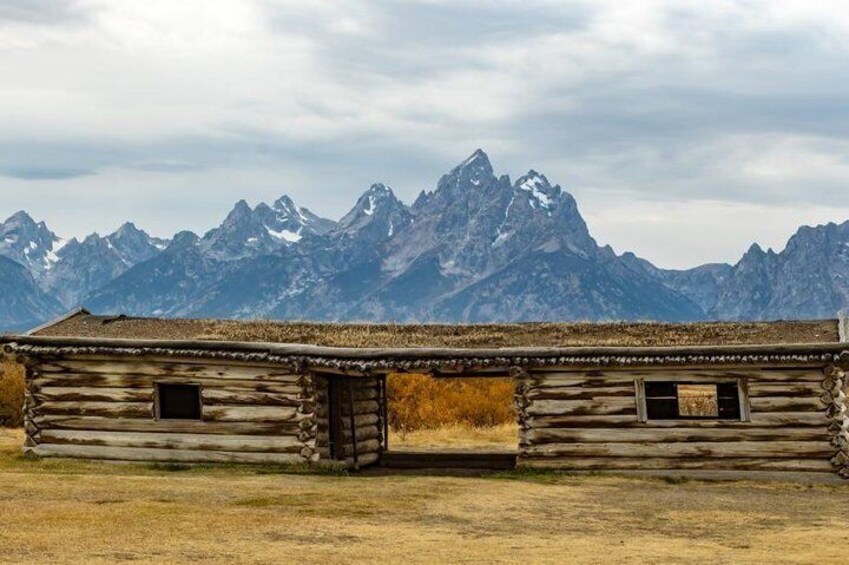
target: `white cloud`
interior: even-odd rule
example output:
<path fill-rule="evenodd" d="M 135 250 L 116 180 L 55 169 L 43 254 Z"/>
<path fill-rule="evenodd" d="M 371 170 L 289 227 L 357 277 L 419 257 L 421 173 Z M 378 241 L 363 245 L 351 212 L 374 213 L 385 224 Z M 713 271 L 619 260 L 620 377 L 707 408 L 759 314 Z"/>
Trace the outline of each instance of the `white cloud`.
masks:
<path fill-rule="evenodd" d="M 0 148 L 0 190 L 9 213 L 23 206 L 72 236 L 132 219 L 163 234 L 185 227 L 204 229 L 218 222 L 235 199 L 272 199 L 286 191 L 320 213 L 338 217 L 373 180 L 389 182 L 409 201 L 477 146 L 490 152 L 497 170 L 517 176 L 533 166 L 575 193 L 600 241 L 632 242 L 637 252 L 671 265 L 735 257 L 754 240 L 775 245 L 801 223 L 846 219 L 849 127 L 847 63 L 849 56 L 849 9 L 843 3 L 794 0 L 680 2 L 673 0 L 601 1 L 293 0 L 132 1 L 6 0 L 0 8 Z M 699 239 L 704 218 L 725 219 L 721 237 Z M 660 230 L 692 234 L 686 251 Z M 672 208 L 685 211 L 658 221 L 633 222 Z M 773 218 L 764 226 L 744 219 L 754 209 Z"/>

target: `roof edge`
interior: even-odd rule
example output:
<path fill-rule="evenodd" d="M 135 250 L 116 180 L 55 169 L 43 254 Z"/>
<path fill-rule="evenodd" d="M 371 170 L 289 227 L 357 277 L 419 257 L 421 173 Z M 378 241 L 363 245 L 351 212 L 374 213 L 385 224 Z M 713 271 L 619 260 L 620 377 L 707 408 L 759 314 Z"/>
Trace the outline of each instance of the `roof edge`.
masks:
<path fill-rule="evenodd" d="M 78 307 L 56 318 L 29 330 L 22 335 L 29 336 L 33 336 L 41 331 L 51 328 L 78 316 L 88 316 L 92 313 L 83 307 Z"/>
<path fill-rule="evenodd" d="M 141 354 L 147 351 L 155 351 L 163 353 L 193 351 L 200 353 L 226 352 L 270 355 L 280 357 L 323 357 L 360 360 L 379 359 L 442 359 L 528 357 L 532 358 L 625 356 L 634 357 L 717 356 L 839 354 L 847 350 L 847 343 L 749 344 L 665 346 L 593 346 L 547 347 L 473 348 L 445 348 L 423 347 L 391 348 L 363 348 L 320 346 L 306 344 L 199 340 L 165 340 L 109 338 L 110 339 L 27 335 L 9 336 L 5 348 L 12 351 L 34 348 L 45 351 L 51 349 L 95 348 L 100 350 L 135 351 Z"/>

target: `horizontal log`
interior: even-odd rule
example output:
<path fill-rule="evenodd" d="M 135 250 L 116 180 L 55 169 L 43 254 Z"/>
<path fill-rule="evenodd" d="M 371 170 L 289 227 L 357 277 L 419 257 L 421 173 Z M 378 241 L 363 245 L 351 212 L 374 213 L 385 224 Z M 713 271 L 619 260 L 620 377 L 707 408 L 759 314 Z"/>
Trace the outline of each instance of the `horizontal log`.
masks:
<path fill-rule="evenodd" d="M 378 452 L 359 454 L 357 460 L 358 465 L 361 467 L 375 463 L 379 461 L 381 454 Z M 349 467 L 353 467 L 353 457 L 347 457 L 343 462 Z"/>
<path fill-rule="evenodd" d="M 33 454 L 40 457 L 54 457 L 146 462 L 214 463 L 286 464 L 299 463 L 303 461 L 301 454 L 210 451 L 145 448 L 69 445 L 42 444 L 33 448 Z"/>
<path fill-rule="evenodd" d="M 243 405 L 266 406 L 280 406 L 297 407 L 301 405 L 302 401 L 297 396 L 291 395 L 267 393 L 268 392 L 252 392 L 248 391 L 234 392 L 230 390 L 203 389 L 202 394 L 203 404 L 211 406 L 223 405 L 238 406 Z"/>
<path fill-rule="evenodd" d="M 39 404 L 38 412 L 48 415 L 103 416 L 117 418 L 134 418 L 153 417 L 153 402 L 91 402 L 47 401 Z"/>
<path fill-rule="evenodd" d="M 363 415 L 375 413 L 378 413 L 380 409 L 378 402 L 374 401 L 355 401 L 353 406 L 355 415 Z M 349 416 L 349 407 L 348 402 L 343 402 L 340 408 L 340 412 L 345 419 Z"/>
<path fill-rule="evenodd" d="M 297 434 L 300 429 L 299 422 L 291 421 L 270 423 L 256 422 L 210 422 L 191 420 L 156 420 L 150 417 L 141 419 L 91 416 L 38 416 L 33 421 L 41 429 L 107 431 L 212 434 L 239 435 L 267 435 L 272 436 L 288 434 Z"/>
<path fill-rule="evenodd" d="M 809 397 L 816 398 L 824 392 L 820 382 L 798 383 L 765 383 L 755 382 L 750 384 L 749 389 L 749 398 L 774 397 Z"/>
<path fill-rule="evenodd" d="M 372 452 L 378 452 L 381 446 L 380 441 L 376 439 L 370 440 L 357 440 L 357 450 L 358 454 L 366 454 Z M 342 455 L 346 457 L 349 457 L 353 455 L 353 448 L 348 441 L 340 446 Z"/>
<path fill-rule="evenodd" d="M 803 411 L 822 412 L 825 410 L 825 405 L 820 401 L 818 397 L 802 398 L 770 397 L 763 398 L 750 398 L 751 413 L 792 412 L 799 412 Z"/>
<path fill-rule="evenodd" d="M 379 422 L 379 416 L 375 413 L 370 414 L 355 415 L 355 427 L 359 428 L 374 425 Z M 340 429 L 345 430 L 350 429 L 350 419 L 346 416 L 340 421 Z"/>
<path fill-rule="evenodd" d="M 120 447 L 176 449 L 210 451 L 254 452 L 267 453 L 299 453 L 303 445 L 296 436 L 263 437 L 253 436 L 194 434 L 118 432 L 56 430 L 43 430 L 40 443 L 47 444 L 78 445 Z"/>
<path fill-rule="evenodd" d="M 746 427 L 742 428 L 670 428 L 641 427 L 637 428 L 533 428 L 525 431 L 525 440 L 540 445 L 547 443 L 605 443 L 614 442 L 618 443 L 671 442 L 727 442 L 750 441 L 783 441 L 787 440 L 828 442 L 829 434 L 825 428 L 787 428 L 783 429 Z"/>
<path fill-rule="evenodd" d="M 636 457 L 659 458 L 667 457 L 742 458 L 750 457 L 803 459 L 822 458 L 826 459 L 833 455 L 835 449 L 824 441 L 742 441 L 740 442 L 656 442 L 634 443 L 588 443 L 584 444 L 568 443 L 532 445 L 524 450 L 524 454 L 530 457 Z"/>
<path fill-rule="evenodd" d="M 606 381 L 617 384 L 624 384 L 628 380 L 632 381 L 639 378 L 673 381 L 697 381 L 730 380 L 744 378 L 754 382 L 820 382 L 824 376 L 818 368 L 798 369 L 767 369 L 754 368 L 743 370 L 659 369 L 586 370 L 582 371 L 533 370 L 528 378 L 534 383 L 545 383 L 545 386 L 576 386 L 572 383 L 587 381 L 586 382 L 602 383 Z"/>
<path fill-rule="evenodd" d="M 300 376 L 282 367 L 269 367 L 239 366 L 234 364 L 192 363 L 164 362 L 72 360 L 61 360 L 42 363 L 38 371 L 45 375 L 76 373 L 118 375 L 144 375 L 157 377 L 168 376 L 177 376 L 187 378 L 211 378 L 240 379 L 256 381 L 265 381 L 295 384 Z"/>
<path fill-rule="evenodd" d="M 292 407 L 239 406 L 203 406 L 203 420 L 213 422 L 284 422 L 301 420 L 312 415 L 298 413 L 298 408 Z"/>
<path fill-rule="evenodd" d="M 527 408 L 527 413 L 532 416 L 551 415 L 623 415 L 636 414 L 636 401 L 633 397 L 619 398 L 614 397 L 587 401 L 583 400 L 545 400 L 533 401 Z"/>
<path fill-rule="evenodd" d="M 590 389 L 612 387 L 625 387 L 629 386 L 633 389 L 635 378 L 629 374 L 606 374 L 602 376 L 591 376 L 581 373 L 553 373 L 547 374 L 533 373 L 527 383 L 534 389 Z"/>
<path fill-rule="evenodd" d="M 633 382 L 623 386 L 585 387 L 555 388 L 544 387 L 532 388 L 526 393 L 526 398 L 533 401 L 542 400 L 592 400 L 596 398 L 617 397 L 635 398 L 635 388 Z"/>
<path fill-rule="evenodd" d="M 375 425 L 369 425 L 371 426 L 357 427 L 356 430 L 356 437 L 358 441 L 377 439 L 380 437 L 381 431 L 379 427 Z M 340 430 L 343 441 L 349 442 L 351 435 L 349 429 Z"/>
<path fill-rule="evenodd" d="M 95 374 L 71 373 L 62 375 L 41 376 L 31 381 L 37 388 L 58 387 L 113 387 L 136 388 L 152 388 L 156 382 L 180 384 L 189 382 L 202 385 L 206 389 L 218 389 L 240 391 L 268 392 L 278 394 L 299 394 L 303 390 L 300 385 L 293 383 L 271 383 L 261 381 L 242 379 L 204 378 L 194 375 L 190 377 L 176 376 L 162 376 L 115 374 Z"/>
<path fill-rule="evenodd" d="M 354 401 L 373 401 L 379 399 L 379 390 L 375 387 L 367 387 L 367 388 L 354 389 Z"/>
<path fill-rule="evenodd" d="M 650 420 L 646 422 L 640 422 L 635 415 L 596 415 L 530 416 L 526 418 L 526 424 L 532 427 L 604 428 L 641 427 L 670 428 L 737 428 L 770 427 L 782 428 L 793 427 L 813 427 L 822 428 L 829 424 L 824 412 L 804 412 L 752 413 L 750 422 L 742 422 L 738 420 Z"/>
<path fill-rule="evenodd" d="M 833 473 L 833 469 L 828 459 L 779 459 L 757 458 L 722 459 L 619 458 L 551 458 L 539 459 L 525 458 L 520 454 L 518 465 L 524 468 L 572 470 L 748 470 L 760 470 L 798 472 L 810 472 Z"/>
<path fill-rule="evenodd" d="M 39 401 L 104 402 L 152 402 L 154 395 L 153 388 L 146 389 L 91 387 L 47 387 L 32 395 Z"/>

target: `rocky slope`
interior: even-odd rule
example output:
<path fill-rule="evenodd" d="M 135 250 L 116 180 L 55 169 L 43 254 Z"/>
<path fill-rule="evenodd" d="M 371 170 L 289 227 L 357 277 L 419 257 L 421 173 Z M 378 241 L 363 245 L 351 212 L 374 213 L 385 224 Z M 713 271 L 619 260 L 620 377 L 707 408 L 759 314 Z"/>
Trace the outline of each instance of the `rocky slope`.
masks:
<path fill-rule="evenodd" d="M 321 218 L 283 196 L 271 205 L 238 202 L 222 223 L 202 236 L 183 231 L 170 242 L 153 238 L 130 223 L 106 237 L 93 234 L 82 241 L 62 239 L 21 211 L 0 225 L 0 255 L 20 264 L 42 292 L 27 291 L 32 315 L 57 311 L 57 301 L 66 308 L 82 303 L 94 311 L 141 315 L 336 320 L 484 322 L 535 320 L 664 320 L 812 318 L 831 317 L 849 302 L 849 224 L 800 228 L 780 253 L 753 246 L 736 265 L 712 264 L 685 270 L 663 270 L 629 252 L 620 255 L 594 241 L 573 197 L 534 169 L 512 182 L 508 176 L 496 174 L 485 152 L 478 150 L 443 176 L 432 190 L 422 192 L 411 207 L 403 204 L 385 184 L 372 184 L 338 222 Z M 21 272 L 8 269 L 1 276 L 19 280 Z M 0 328 L 7 322 L 0 311 Z"/>
<path fill-rule="evenodd" d="M 43 321 L 58 315 L 63 308 L 60 304 L 41 290 L 25 267 L 18 263 L 4 257 L 0 257 L 0 281 L 2 281 L 2 290 L 0 294 L 0 330 L 22 330 L 31 328 Z"/>

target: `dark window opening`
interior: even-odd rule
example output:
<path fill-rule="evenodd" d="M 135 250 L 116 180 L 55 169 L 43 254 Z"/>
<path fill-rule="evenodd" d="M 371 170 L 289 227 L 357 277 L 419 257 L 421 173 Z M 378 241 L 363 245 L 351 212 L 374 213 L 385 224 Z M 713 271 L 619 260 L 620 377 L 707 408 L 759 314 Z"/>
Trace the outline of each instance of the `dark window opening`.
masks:
<path fill-rule="evenodd" d="M 716 419 L 741 420 L 740 396 L 737 382 L 711 383 L 688 383 L 653 381 L 645 381 L 645 402 L 647 419 Z"/>
<path fill-rule="evenodd" d="M 200 385 L 173 384 L 157 383 L 157 415 L 159 419 L 178 419 L 201 420 L 201 390 Z"/>

